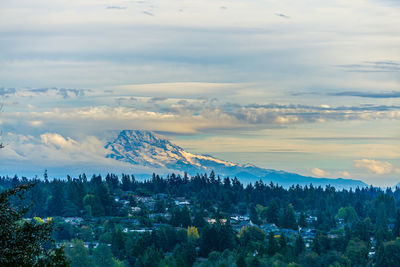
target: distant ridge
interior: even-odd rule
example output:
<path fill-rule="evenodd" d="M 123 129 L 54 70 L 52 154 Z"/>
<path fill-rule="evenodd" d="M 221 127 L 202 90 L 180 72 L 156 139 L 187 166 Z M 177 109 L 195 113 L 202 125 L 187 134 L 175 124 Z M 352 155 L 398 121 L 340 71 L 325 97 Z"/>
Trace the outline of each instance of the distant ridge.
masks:
<path fill-rule="evenodd" d="M 270 169 L 260 168 L 250 164 L 238 164 L 218 159 L 208 155 L 198 155 L 187 152 L 182 148 L 172 143 L 167 139 L 150 131 L 144 130 L 122 130 L 113 141 L 107 143 L 105 147 L 111 151 L 106 157 L 121 161 L 127 162 L 136 166 L 144 166 L 154 168 L 155 172 L 159 169 L 185 172 L 192 174 L 208 172 L 214 170 L 216 174 L 220 175 L 233 177 L 236 176 L 244 182 L 254 182 L 261 179 L 266 183 L 272 182 L 287 187 L 295 184 L 321 186 L 332 185 L 339 189 L 348 188 L 364 187 L 368 185 L 359 180 L 346 179 L 340 178 L 336 179 L 307 177 L 298 174 Z"/>

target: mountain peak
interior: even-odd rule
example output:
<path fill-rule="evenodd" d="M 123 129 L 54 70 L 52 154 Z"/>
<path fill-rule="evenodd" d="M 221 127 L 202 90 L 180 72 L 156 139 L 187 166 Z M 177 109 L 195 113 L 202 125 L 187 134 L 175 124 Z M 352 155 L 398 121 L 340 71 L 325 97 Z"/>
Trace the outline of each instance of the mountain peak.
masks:
<path fill-rule="evenodd" d="M 132 140 L 136 140 L 152 142 L 156 142 L 161 140 L 165 140 L 168 141 L 164 138 L 163 138 L 160 136 L 149 130 L 122 130 L 119 134 L 118 138 L 128 138 Z"/>

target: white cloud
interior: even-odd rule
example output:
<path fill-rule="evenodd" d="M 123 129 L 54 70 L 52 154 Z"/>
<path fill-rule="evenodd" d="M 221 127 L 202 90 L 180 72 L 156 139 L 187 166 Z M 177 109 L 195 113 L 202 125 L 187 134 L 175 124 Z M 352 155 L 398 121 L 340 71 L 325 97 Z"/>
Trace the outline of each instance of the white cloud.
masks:
<path fill-rule="evenodd" d="M 43 122 L 38 120 L 33 120 L 35 121 L 30 121 L 29 123 L 31 126 L 38 127 L 43 125 Z"/>
<path fill-rule="evenodd" d="M 318 177 L 322 177 L 326 176 L 327 172 L 326 174 L 326 171 L 323 170 L 318 168 L 314 168 L 312 169 L 311 170 L 312 174 Z"/>
<path fill-rule="evenodd" d="M 275 123 L 276 122 L 280 124 L 286 124 L 296 122 L 299 120 L 297 116 L 279 116 L 275 119 Z"/>
<path fill-rule="evenodd" d="M 366 159 L 362 159 L 360 160 L 355 160 L 354 162 L 354 166 L 358 168 L 362 168 L 379 175 L 386 174 L 388 174 L 392 172 L 393 167 L 391 163 L 385 161 L 381 161 Z"/>
<path fill-rule="evenodd" d="M 340 173 L 339 171 L 339 175 L 344 178 L 350 178 L 351 176 L 349 172 L 345 171 L 341 171 Z"/>
<path fill-rule="evenodd" d="M 45 133 L 40 136 L 41 138 L 42 143 L 43 143 L 50 146 L 55 146 L 61 149 L 72 148 L 73 146 L 77 146 L 78 144 L 76 141 L 68 137 L 67 139 L 60 135 L 61 134 L 53 133 Z"/>

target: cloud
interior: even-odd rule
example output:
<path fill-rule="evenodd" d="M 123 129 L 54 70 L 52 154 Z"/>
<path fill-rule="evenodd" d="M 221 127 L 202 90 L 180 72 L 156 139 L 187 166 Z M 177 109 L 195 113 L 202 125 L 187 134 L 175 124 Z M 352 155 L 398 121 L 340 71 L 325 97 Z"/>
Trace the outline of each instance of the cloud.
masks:
<path fill-rule="evenodd" d="M 43 122 L 38 120 L 33 120 L 35 121 L 30 121 L 29 123 L 31 126 L 38 127 L 43 125 Z"/>
<path fill-rule="evenodd" d="M 58 95 L 62 96 L 65 99 L 72 97 L 80 97 L 85 95 L 85 91 L 86 92 L 91 90 L 84 89 L 64 88 L 59 88 L 53 87 L 51 88 L 42 88 L 30 89 L 26 90 L 26 91 L 38 94 L 45 94 L 50 92 L 54 92 Z"/>
<path fill-rule="evenodd" d="M 311 170 L 312 174 L 318 177 L 322 177 L 326 176 L 326 172 L 323 170 L 318 168 L 314 168 L 312 169 Z"/>
<path fill-rule="evenodd" d="M 0 87 L 0 96 L 14 95 L 16 93 L 16 89 L 14 88 L 8 88 Z"/>
<path fill-rule="evenodd" d="M 351 96 L 367 98 L 400 98 L 400 91 L 384 92 L 368 92 L 350 91 L 345 91 L 343 92 L 331 93 L 327 95 L 334 96 Z"/>
<path fill-rule="evenodd" d="M 362 159 L 360 160 L 356 160 L 354 161 L 354 165 L 355 167 L 365 169 L 376 174 L 382 175 L 383 174 L 388 174 L 392 172 L 393 168 L 392 164 L 388 162 L 374 160 L 366 159 Z"/>
<path fill-rule="evenodd" d="M 154 16 L 154 14 L 148 11 L 143 11 L 142 13 L 149 16 Z"/>
<path fill-rule="evenodd" d="M 281 18 L 290 19 L 290 17 L 284 14 L 280 13 L 275 13 L 274 15 L 281 17 Z"/>
<path fill-rule="evenodd" d="M 41 138 L 42 143 L 43 143 L 50 146 L 55 146 L 58 148 L 62 149 L 66 149 L 71 148 L 79 144 L 74 140 L 70 138 L 65 138 L 59 134 L 55 133 L 45 133 L 40 136 Z"/>
<path fill-rule="evenodd" d="M 125 6 L 107 6 L 106 9 L 122 10 L 124 10 L 128 8 Z"/>
<path fill-rule="evenodd" d="M 337 66 L 348 72 L 367 72 L 365 73 L 372 72 L 370 73 L 377 72 L 400 72 L 400 63 L 399 63 L 392 61 L 366 61 L 366 62 L 358 64 L 353 64 L 339 65 Z"/>
<path fill-rule="evenodd" d="M 339 171 L 339 175 L 345 178 L 350 178 L 351 176 L 349 172 L 345 171 L 341 171 L 340 173 Z"/>
<path fill-rule="evenodd" d="M 284 104 L 273 103 L 267 104 L 249 104 L 243 105 L 239 103 L 225 102 L 215 98 L 177 98 L 132 96 L 129 90 L 115 91 L 112 96 L 102 92 L 98 93 L 92 92 L 76 99 L 71 104 L 50 108 L 37 97 L 31 108 L 23 107 L 13 110 L 8 107 L 4 122 L 8 127 L 12 121 L 17 121 L 23 125 L 30 125 L 38 129 L 45 124 L 47 131 L 55 131 L 59 129 L 70 129 L 71 124 L 83 131 L 89 130 L 91 134 L 95 134 L 95 130 L 99 131 L 124 129 L 127 125 L 131 125 L 135 128 L 159 131 L 174 132 L 179 134 L 228 131 L 235 129 L 246 129 L 252 131 L 264 129 L 291 128 L 296 125 L 307 124 L 319 124 L 340 121 L 400 120 L 400 106 L 394 105 L 360 105 L 344 106 L 322 105 Z M 59 92 L 52 89 L 42 88 L 34 90 L 37 95 L 50 92 Z M 15 98 L 22 102 L 25 98 Z M 14 122 L 11 127 L 16 127 Z M 60 95 L 57 93 L 52 96 Z"/>
<path fill-rule="evenodd" d="M 149 103 L 161 102 L 167 100 L 167 97 L 152 97 L 149 101 Z"/>

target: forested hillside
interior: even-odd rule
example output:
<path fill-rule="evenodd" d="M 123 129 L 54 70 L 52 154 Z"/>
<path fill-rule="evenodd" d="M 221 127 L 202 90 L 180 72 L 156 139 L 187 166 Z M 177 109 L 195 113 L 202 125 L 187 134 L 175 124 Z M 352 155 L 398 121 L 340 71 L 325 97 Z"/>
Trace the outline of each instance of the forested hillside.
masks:
<path fill-rule="evenodd" d="M 136 181 L 133 175 L 123 175 L 108 174 L 105 178 L 95 174 L 89 178 L 84 174 L 76 178 L 58 179 L 36 179 L 1 177 L 0 181 L 1 191 L 33 181 L 37 184 L 28 191 L 23 199 L 16 198 L 12 201 L 15 206 L 30 206 L 26 218 L 43 218 L 52 217 L 56 226 L 53 236 L 58 246 L 65 246 L 65 253 L 73 266 L 308 266 L 395 266 L 400 260 L 400 190 L 382 189 L 370 187 L 339 191 L 332 187 L 296 186 L 286 189 L 277 185 L 258 182 L 244 186 L 238 179 L 221 178 L 213 173 L 190 177 L 172 174 L 165 178 L 154 175 L 145 181 Z"/>

